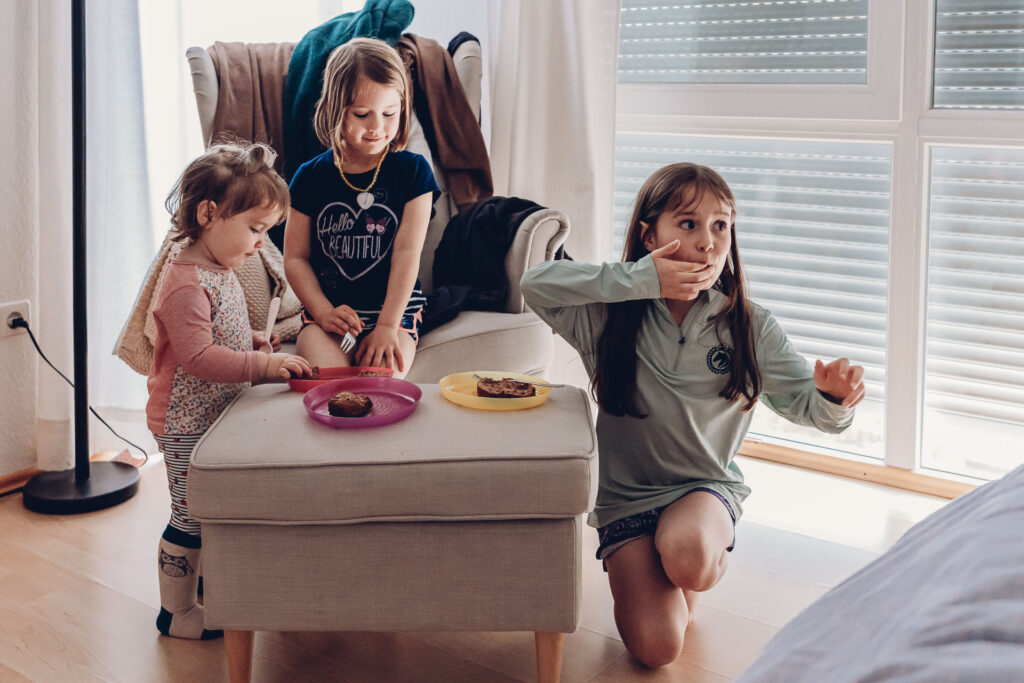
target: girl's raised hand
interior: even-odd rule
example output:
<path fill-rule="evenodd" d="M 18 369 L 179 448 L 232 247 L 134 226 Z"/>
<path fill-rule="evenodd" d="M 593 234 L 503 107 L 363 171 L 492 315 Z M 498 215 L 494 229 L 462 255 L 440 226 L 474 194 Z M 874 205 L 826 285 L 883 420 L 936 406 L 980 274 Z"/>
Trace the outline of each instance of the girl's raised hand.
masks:
<path fill-rule="evenodd" d="M 399 332 L 397 328 L 384 326 L 378 324 L 362 341 L 355 353 L 355 364 L 361 366 L 390 368 L 399 372 L 404 372 L 404 362 L 401 354 L 398 337 Z"/>
<path fill-rule="evenodd" d="M 832 398 L 846 408 L 851 408 L 858 404 L 865 396 L 865 388 L 862 380 L 864 372 L 863 366 L 851 365 L 847 358 L 841 358 L 826 365 L 819 360 L 815 361 L 814 378 L 815 384 L 819 391 Z"/>
<path fill-rule="evenodd" d="M 292 377 L 308 377 L 312 375 L 312 368 L 306 359 L 295 355 L 284 353 L 273 353 L 269 355 L 266 369 L 264 373 L 265 378 L 273 380 L 286 380 Z"/>
<path fill-rule="evenodd" d="M 341 305 L 332 309 L 326 313 L 316 318 L 317 323 L 324 331 L 342 336 L 349 332 L 356 336 L 362 331 L 363 324 L 359 317 L 353 309 L 346 305 Z"/>
<path fill-rule="evenodd" d="M 661 297 L 668 299 L 687 300 L 694 299 L 699 292 L 713 284 L 712 279 L 714 268 L 710 264 L 676 260 L 668 257 L 679 248 L 680 244 L 679 240 L 675 240 L 655 250 L 650 252 L 659 278 Z"/>

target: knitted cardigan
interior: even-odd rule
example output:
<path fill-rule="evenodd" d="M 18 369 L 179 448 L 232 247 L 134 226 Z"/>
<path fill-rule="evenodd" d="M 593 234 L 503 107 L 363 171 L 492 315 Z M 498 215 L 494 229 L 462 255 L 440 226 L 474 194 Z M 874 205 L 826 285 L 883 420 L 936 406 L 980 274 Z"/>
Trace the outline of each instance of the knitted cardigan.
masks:
<path fill-rule="evenodd" d="M 300 316 L 301 304 L 285 279 L 282 253 L 268 239 L 260 251 L 247 259 L 242 265 L 234 270 L 244 292 L 251 329 L 263 331 L 265 325 L 271 299 L 276 296 L 281 296 L 281 304 L 273 330 L 284 342 L 294 340 L 301 328 Z M 148 271 L 130 314 L 118 338 L 113 352 L 135 371 L 147 376 L 152 365 L 157 328 L 152 311 L 165 263 L 180 250 L 180 244 L 171 240 L 169 232 Z"/>

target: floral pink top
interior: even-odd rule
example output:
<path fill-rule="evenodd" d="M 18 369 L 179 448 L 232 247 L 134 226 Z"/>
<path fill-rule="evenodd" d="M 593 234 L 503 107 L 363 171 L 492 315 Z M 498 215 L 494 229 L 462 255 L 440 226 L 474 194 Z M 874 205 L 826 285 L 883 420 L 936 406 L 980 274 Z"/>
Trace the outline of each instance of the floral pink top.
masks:
<path fill-rule="evenodd" d="M 243 292 L 232 269 L 210 267 L 172 259 L 165 265 L 157 291 L 156 304 L 153 311 L 157 329 L 153 363 L 148 380 L 149 398 L 146 409 L 148 426 L 154 434 L 200 434 L 206 431 L 230 402 L 253 381 L 261 377 L 258 351 L 253 351 L 253 339 Z"/>

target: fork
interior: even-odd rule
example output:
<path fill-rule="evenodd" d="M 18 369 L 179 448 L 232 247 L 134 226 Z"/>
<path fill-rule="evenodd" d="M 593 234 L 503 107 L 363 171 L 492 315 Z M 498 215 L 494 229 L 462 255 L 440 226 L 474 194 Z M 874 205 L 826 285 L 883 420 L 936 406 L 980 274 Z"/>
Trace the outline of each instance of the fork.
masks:
<path fill-rule="evenodd" d="M 340 344 L 340 347 L 343 352 L 347 354 L 353 349 L 356 344 L 356 339 L 350 332 L 346 332 Z"/>
<path fill-rule="evenodd" d="M 510 378 L 513 381 L 542 387 L 553 388 L 561 388 L 566 386 L 565 384 L 561 384 L 555 383 L 556 384 Z M 477 380 L 489 379 L 491 378 L 485 378 L 473 372 L 472 377 Z"/>

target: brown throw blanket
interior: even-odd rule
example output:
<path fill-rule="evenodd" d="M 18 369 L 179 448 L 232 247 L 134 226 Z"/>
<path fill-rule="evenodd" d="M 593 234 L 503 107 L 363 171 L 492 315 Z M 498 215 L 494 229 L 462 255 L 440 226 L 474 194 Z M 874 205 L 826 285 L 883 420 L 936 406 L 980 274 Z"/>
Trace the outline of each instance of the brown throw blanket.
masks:
<path fill-rule="evenodd" d="M 283 93 L 286 74 L 295 43 L 281 43 L 248 44 L 237 42 L 224 43 L 217 42 L 207 49 L 215 68 L 219 83 L 217 105 L 213 121 L 212 138 L 214 142 L 231 136 L 244 140 L 269 144 L 278 154 L 274 167 L 278 173 L 283 173 L 285 156 L 283 128 Z"/>
<path fill-rule="evenodd" d="M 402 36 L 396 47 L 413 77 L 416 92 L 415 103 L 416 114 L 429 139 L 431 130 L 434 138 L 432 148 L 435 163 L 444 171 L 448 181 L 448 192 L 459 210 L 493 195 L 493 185 L 488 155 L 479 124 L 473 114 L 448 51 L 434 40 L 407 33 Z"/>

